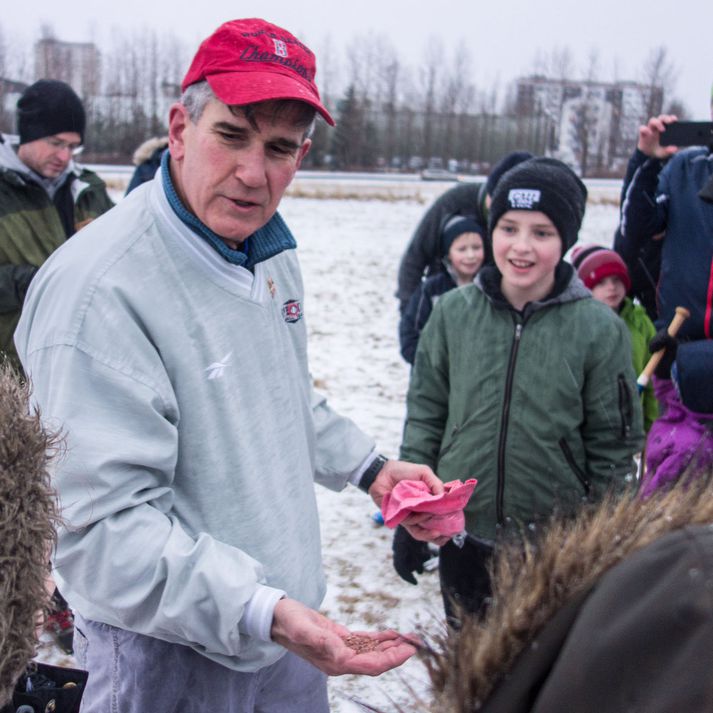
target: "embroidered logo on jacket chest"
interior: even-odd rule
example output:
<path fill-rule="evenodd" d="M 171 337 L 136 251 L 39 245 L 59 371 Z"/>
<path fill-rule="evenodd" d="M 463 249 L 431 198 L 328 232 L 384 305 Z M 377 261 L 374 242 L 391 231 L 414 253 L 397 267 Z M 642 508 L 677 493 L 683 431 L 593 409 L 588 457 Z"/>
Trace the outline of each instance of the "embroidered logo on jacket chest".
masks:
<path fill-rule="evenodd" d="M 302 307 L 300 301 L 292 299 L 283 303 L 282 310 L 282 315 L 285 322 L 290 323 L 298 322 L 303 317 Z"/>

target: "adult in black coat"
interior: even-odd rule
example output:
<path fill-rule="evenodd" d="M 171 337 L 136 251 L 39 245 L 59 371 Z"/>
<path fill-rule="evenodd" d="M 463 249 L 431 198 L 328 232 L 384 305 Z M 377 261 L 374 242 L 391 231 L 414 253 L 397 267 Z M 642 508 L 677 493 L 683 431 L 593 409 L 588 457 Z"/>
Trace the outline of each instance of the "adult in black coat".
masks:
<path fill-rule="evenodd" d="M 661 265 L 662 240 L 663 234 L 644 240 L 637 240 L 631 237 L 622 235 L 621 224 L 617 227 L 614 238 L 613 248 L 622 258 L 627 266 L 631 282 L 630 297 L 637 298 L 645 309 L 650 319 L 654 322 L 658 317 L 658 311 L 656 297 Z M 646 161 L 648 156 L 636 148 L 628 163 L 627 170 L 623 181 L 619 205 L 623 207 L 628 189 L 636 172 Z"/>

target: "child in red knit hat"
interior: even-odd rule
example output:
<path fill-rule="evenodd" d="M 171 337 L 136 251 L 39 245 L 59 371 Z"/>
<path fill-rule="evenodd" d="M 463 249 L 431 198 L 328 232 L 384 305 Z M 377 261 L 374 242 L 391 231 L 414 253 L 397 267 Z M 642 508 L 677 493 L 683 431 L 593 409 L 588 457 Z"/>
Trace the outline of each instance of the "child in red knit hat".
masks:
<path fill-rule="evenodd" d="M 571 255 L 571 261 L 580 278 L 592 292 L 594 298 L 610 306 L 623 320 L 629 329 L 632 345 L 632 361 L 636 374 L 641 373 L 650 355 L 648 347 L 649 342 L 656 333 L 656 329 L 642 306 L 634 303 L 627 295 L 631 287 L 631 283 L 627 267 L 621 257 L 615 252 L 598 245 L 576 246 Z M 645 432 L 647 432 L 658 415 L 659 409 L 652 385 L 648 384 L 642 395 L 642 402 Z"/>

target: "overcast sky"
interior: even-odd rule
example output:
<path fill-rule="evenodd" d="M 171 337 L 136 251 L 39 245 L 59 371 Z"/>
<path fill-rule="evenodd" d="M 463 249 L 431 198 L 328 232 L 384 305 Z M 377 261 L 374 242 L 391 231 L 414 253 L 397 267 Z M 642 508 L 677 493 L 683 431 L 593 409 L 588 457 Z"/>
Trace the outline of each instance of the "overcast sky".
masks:
<path fill-rule="evenodd" d="M 17 37 L 32 41 L 38 36 L 41 22 L 50 24 L 59 40 L 104 42 L 114 28 L 133 30 L 147 28 L 174 33 L 194 46 L 226 19 L 259 16 L 284 27 L 311 46 L 317 52 L 319 80 L 319 51 L 329 35 L 333 44 L 348 46 L 353 39 L 368 32 L 387 36 L 403 61 L 415 67 L 433 37 L 439 37 L 447 53 L 462 39 L 468 43 L 474 62 L 475 82 L 489 89 L 497 77 L 502 85 L 518 75 L 530 73 L 536 52 L 569 45 L 579 68 L 583 67 L 592 48 L 599 49 L 602 79 L 609 80 L 616 73 L 620 79 L 638 79 L 642 62 L 653 47 L 664 44 L 678 70 L 676 92 L 695 119 L 708 119 L 713 75 L 713 5 L 710 0 L 599 0 L 593 2 L 566 0 L 489 0 L 356 0 L 346 3 L 333 0 L 262 0 L 254 3 L 217 0 L 197 2 L 168 0 L 118 0 L 112 3 L 82 0 L 5 1 L 0 16 L 0 26 L 7 40 Z"/>

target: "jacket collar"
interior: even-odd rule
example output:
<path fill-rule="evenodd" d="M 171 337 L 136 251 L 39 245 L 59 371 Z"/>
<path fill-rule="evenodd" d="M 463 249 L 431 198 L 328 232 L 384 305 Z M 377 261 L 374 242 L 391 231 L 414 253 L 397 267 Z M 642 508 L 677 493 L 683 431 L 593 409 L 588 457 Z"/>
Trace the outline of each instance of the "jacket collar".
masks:
<path fill-rule="evenodd" d="M 576 301 L 582 299 L 591 298 L 591 294 L 576 274 L 571 264 L 560 260 L 555 271 L 555 284 L 552 291 L 542 300 L 529 302 L 520 313 L 526 318 L 535 312 L 553 305 Z M 518 312 L 506 299 L 501 290 L 502 275 L 495 264 L 489 264 L 481 268 L 474 283 L 485 295 L 497 309 L 506 309 Z"/>

